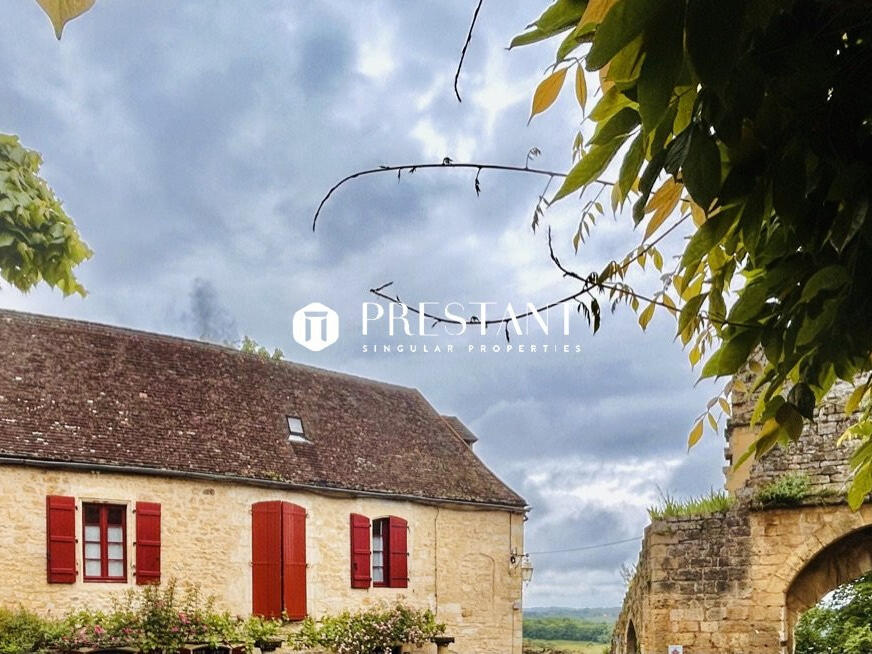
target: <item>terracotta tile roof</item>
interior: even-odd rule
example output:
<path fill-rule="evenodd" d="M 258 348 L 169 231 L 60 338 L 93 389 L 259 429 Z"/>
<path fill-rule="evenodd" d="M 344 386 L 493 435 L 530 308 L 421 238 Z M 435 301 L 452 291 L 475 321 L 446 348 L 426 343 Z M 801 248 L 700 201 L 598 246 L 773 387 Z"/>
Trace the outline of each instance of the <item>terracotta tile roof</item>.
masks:
<path fill-rule="evenodd" d="M 176 472 L 213 474 L 328 488 L 522 507 L 526 503 L 491 472 L 417 390 L 286 362 L 268 361 L 230 349 L 177 338 L 88 323 L 0 310 L 0 458 L 24 458 L 44 461 L 138 467 Z M 288 442 L 287 416 L 299 416 L 310 444 Z"/>

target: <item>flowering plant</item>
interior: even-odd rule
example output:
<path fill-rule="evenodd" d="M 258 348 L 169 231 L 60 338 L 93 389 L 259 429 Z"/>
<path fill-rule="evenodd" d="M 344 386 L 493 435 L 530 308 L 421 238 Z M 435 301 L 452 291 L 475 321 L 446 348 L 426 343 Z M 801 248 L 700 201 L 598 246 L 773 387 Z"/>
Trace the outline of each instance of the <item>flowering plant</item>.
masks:
<path fill-rule="evenodd" d="M 388 654 L 394 646 L 407 643 L 419 646 L 435 636 L 444 633 L 445 625 L 437 623 L 433 612 L 429 610 L 416 610 L 400 603 L 391 606 L 381 605 L 375 608 L 352 613 L 347 611 L 334 616 L 326 616 L 317 621 L 307 617 L 303 622 L 301 628 L 292 638 L 292 646 L 302 649 L 323 648 L 338 654 Z"/>
<path fill-rule="evenodd" d="M 231 643 L 244 646 L 251 653 L 256 642 L 271 638 L 278 633 L 280 622 L 256 617 L 242 618 L 215 609 L 213 598 L 204 597 L 195 585 L 187 585 L 180 591 L 175 579 L 162 586 L 149 586 L 125 592 L 113 602 L 113 609 L 108 612 L 81 610 L 69 614 L 62 619 L 44 619 L 24 611 L 14 612 L 0 609 L 0 654 L 16 654 L 46 650 L 67 652 L 84 648 L 105 649 L 131 647 L 145 653 L 176 652 L 184 643 L 204 643 L 214 647 Z"/>

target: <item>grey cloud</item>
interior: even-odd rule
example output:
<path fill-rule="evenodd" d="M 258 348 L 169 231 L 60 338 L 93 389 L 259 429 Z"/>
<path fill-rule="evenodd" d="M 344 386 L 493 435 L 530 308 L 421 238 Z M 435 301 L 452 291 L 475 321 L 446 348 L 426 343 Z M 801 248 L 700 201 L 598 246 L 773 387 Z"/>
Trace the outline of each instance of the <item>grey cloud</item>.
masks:
<path fill-rule="evenodd" d="M 280 0 L 261 3 L 255 13 L 244 3 L 182 3 L 98 3 L 90 14 L 71 23 L 59 45 L 35 3 L 12 3 L 4 18 L 32 40 L 25 51 L 13 40 L 0 41 L 0 52 L 12 73 L 0 79 L 4 102 L 1 130 L 18 132 L 45 156 L 45 172 L 97 254 L 79 272 L 92 295 L 65 300 L 42 288 L 25 297 L 0 288 L 1 305 L 222 341 L 245 333 L 297 360 L 418 387 L 439 410 L 460 415 L 481 438 L 476 451 L 533 504 L 526 532 L 530 549 L 551 550 L 625 538 L 641 532 L 646 519 L 643 505 L 657 492 L 644 464 L 652 462 L 665 469 L 655 480 L 670 492 L 695 495 L 721 483 L 721 439 L 708 438 L 688 456 L 684 448 L 686 430 L 713 390 L 697 386 L 667 321 L 658 317 L 644 336 L 626 310 L 605 317 L 601 334 L 572 336 L 584 349 L 579 356 L 377 356 L 360 353 L 359 310 L 370 286 L 392 280 L 404 300 L 549 301 L 573 288 L 548 263 L 545 235 L 529 230 L 530 214 L 545 181 L 520 175 L 483 172 L 481 198 L 472 191 L 473 173 L 441 170 L 359 180 L 341 190 L 328 205 L 317 233 L 310 232 L 311 213 L 323 193 L 340 177 L 360 167 L 471 154 L 475 159 L 522 164 L 531 145 L 544 150 L 536 165 L 562 170 L 569 162 L 568 145 L 581 118 L 570 97 L 562 98 L 548 114 L 525 128 L 532 84 L 552 55 L 552 44 L 507 52 L 502 49 L 536 12 L 520 0 L 485 5 L 461 78 L 462 106 L 453 98 L 451 79 L 469 20 L 470 4 L 462 0 L 401 7 L 392 1 L 290 3 Z M 633 544 L 589 552 L 538 556 L 526 603 L 588 605 L 619 602 L 622 584 L 616 569 L 636 555 Z M 570 200 L 548 214 L 562 258 L 581 270 L 596 269 L 637 242 L 628 221 L 608 222 L 576 257 L 568 244 L 578 219 Z M 315 356 L 289 339 L 292 311 L 315 299 L 336 308 L 344 320 L 340 343 Z M 365 42 L 385 48 L 392 70 L 382 78 L 359 70 Z M 638 495 L 625 506 L 606 501 L 590 480 L 605 484 L 612 478 Z M 525 92 L 498 112 L 480 98 L 513 97 L 513 83 Z M 423 141 L 417 126 L 432 128 L 436 142 Z M 613 467 L 630 458 L 641 467 Z"/>

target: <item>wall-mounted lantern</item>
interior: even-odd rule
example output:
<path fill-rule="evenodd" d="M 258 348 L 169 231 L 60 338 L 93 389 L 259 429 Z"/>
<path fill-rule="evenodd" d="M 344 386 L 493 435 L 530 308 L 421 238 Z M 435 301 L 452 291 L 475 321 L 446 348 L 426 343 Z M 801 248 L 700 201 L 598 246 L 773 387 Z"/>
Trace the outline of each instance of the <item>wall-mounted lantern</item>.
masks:
<path fill-rule="evenodd" d="M 534 569 L 529 554 L 519 552 L 515 549 L 513 549 L 510 558 L 510 565 L 514 568 L 519 568 L 521 572 L 521 578 L 524 583 L 529 583 L 532 578 Z"/>

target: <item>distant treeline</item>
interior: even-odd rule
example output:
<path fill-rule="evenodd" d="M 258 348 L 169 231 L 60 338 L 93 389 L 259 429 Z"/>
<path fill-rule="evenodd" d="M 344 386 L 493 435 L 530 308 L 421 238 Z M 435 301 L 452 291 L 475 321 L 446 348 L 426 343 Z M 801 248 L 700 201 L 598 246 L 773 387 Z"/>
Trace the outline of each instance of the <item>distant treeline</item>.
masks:
<path fill-rule="evenodd" d="M 525 616 L 523 622 L 523 637 L 531 639 L 585 641 L 599 643 L 606 643 L 610 641 L 613 627 L 612 623 L 577 618 L 561 617 L 539 617 Z"/>

